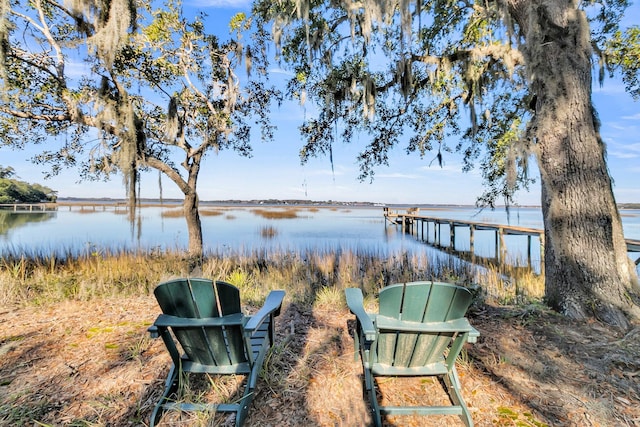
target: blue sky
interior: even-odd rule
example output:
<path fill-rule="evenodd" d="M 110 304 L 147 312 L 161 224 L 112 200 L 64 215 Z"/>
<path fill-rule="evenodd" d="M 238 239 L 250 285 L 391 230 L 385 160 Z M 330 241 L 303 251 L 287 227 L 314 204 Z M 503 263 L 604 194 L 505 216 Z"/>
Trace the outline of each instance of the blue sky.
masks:
<path fill-rule="evenodd" d="M 210 153 L 203 162 L 198 189 L 201 200 L 297 199 L 419 204 L 473 204 L 482 191 L 482 179 L 477 171 L 461 173 L 461 158 L 447 153 L 442 169 L 431 157 L 407 156 L 400 145 L 390 155 L 390 167 L 377 167 L 374 182 L 360 182 L 356 179 L 359 172 L 356 159 L 359 148 L 357 144 L 335 144 L 333 155 L 333 170 L 328 158 L 311 159 L 307 164 L 301 166 L 298 154 L 302 143 L 297 130 L 308 111 L 293 102 L 272 109 L 272 120 L 278 127 L 274 141 L 266 143 L 257 140 L 253 146 L 253 158 L 243 158 L 232 152 Z M 640 102 L 635 102 L 626 94 L 621 81 L 607 78 L 602 86 L 594 85 L 594 102 L 602 123 L 601 134 L 607 145 L 609 168 L 614 181 L 614 192 L 618 203 L 640 202 Z M 0 165 L 13 167 L 20 179 L 31 182 L 38 182 L 58 191 L 59 197 L 101 197 L 124 198 L 125 192 L 121 177 L 116 176 L 109 182 L 78 182 L 75 170 L 66 171 L 51 179 L 44 180 L 42 166 L 31 164 L 28 159 L 37 151 L 30 149 L 20 152 L 1 148 L 0 153 Z M 208 14 L 210 22 L 226 27 L 229 16 L 248 5 L 234 0 L 206 0 L 190 7 L 196 7 Z M 142 175 L 142 198 L 155 198 L 159 196 L 158 175 L 156 171 Z M 535 184 L 530 191 L 518 193 L 517 200 L 520 205 L 540 205 L 539 185 Z M 182 194 L 170 180 L 163 178 L 163 198 L 182 198 Z M 281 69 L 273 68 L 270 77 L 273 82 L 285 82 L 288 76 Z M 640 16 L 640 6 L 634 5 L 628 11 L 626 20 L 629 25 Z"/>

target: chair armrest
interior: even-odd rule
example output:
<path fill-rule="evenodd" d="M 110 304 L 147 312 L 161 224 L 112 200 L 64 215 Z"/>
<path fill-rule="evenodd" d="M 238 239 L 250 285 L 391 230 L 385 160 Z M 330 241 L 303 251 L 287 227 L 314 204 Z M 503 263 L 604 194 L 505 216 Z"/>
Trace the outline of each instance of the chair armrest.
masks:
<path fill-rule="evenodd" d="M 210 327 L 217 326 L 240 325 L 244 324 L 244 315 L 240 313 L 233 314 L 220 317 L 206 318 L 189 318 L 173 316 L 165 314 L 159 315 L 153 325 L 148 329 L 150 333 L 157 333 L 158 328 L 179 327 Z"/>
<path fill-rule="evenodd" d="M 376 319 L 376 326 L 382 330 L 390 330 L 408 332 L 439 333 L 463 333 L 467 332 L 471 334 L 474 330 L 477 332 L 470 324 L 466 318 L 460 318 L 448 321 L 440 322 L 418 322 L 404 321 L 380 315 Z"/>
<path fill-rule="evenodd" d="M 358 322 L 365 337 L 365 340 L 371 342 L 375 340 L 376 336 L 376 330 L 372 320 L 365 310 L 364 307 L 363 297 L 361 289 L 357 288 L 347 288 L 345 290 L 346 302 L 351 312 L 355 315 Z"/>
<path fill-rule="evenodd" d="M 158 327 L 155 325 L 151 325 L 147 330 L 150 335 L 151 338 L 155 339 L 159 337 L 160 336 L 159 333 Z"/>
<path fill-rule="evenodd" d="M 250 319 L 245 326 L 245 331 L 252 332 L 259 328 L 259 327 L 264 321 L 266 317 L 272 314 L 275 316 L 279 315 L 283 299 L 285 295 L 285 291 L 279 290 L 275 290 L 270 292 L 261 309 L 254 315 Z"/>
<path fill-rule="evenodd" d="M 471 343 L 475 343 L 477 342 L 477 338 L 480 336 L 480 332 L 476 329 L 472 327 L 471 329 L 472 329 L 469 334 L 467 342 Z"/>

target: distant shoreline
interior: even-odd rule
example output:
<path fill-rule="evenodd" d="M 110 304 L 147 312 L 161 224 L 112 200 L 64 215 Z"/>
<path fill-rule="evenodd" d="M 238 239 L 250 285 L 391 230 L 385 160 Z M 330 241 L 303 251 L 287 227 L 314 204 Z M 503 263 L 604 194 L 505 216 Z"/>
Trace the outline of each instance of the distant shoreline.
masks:
<path fill-rule="evenodd" d="M 468 204 L 440 204 L 418 203 L 389 203 L 349 201 L 318 201 L 294 199 L 260 199 L 246 200 L 230 199 L 228 200 L 208 200 L 200 201 L 200 206 L 227 207 L 308 207 L 382 208 L 401 209 L 418 208 L 428 210 L 451 209 L 492 209 L 487 207 L 481 208 Z M 30 203 L 11 203 L 5 205 L 36 205 L 47 204 L 65 206 L 104 205 L 127 206 L 128 200 L 121 198 L 91 198 L 69 197 L 59 197 L 56 202 Z M 162 205 L 173 206 L 181 205 L 184 200 L 174 198 L 166 199 L 144 198 L 139 200 L 140 205 L 145 207 Z M 640 210 L 640 203 L 620 203 L 616 205 L 619 210 Z M 511 205 L 508 209 L 541 209 L 540 205 Z M 493 209 L 507 209 L 506 205 L 497 205 Z"/>
<path fill-rule="evenodd" d="M 386 203 L 354 201 L 347 202 L 341 201 L 320 201 L 293 199 L 263 199 L 243 200 L 231 199 L 229 200 L 206 200 L 200 201 L 200 206 L 241 206 L 245 207 L 264 206 L 285 206 L 308 207 L 358 207 L 379 208 L 388 207 L 392 209 L 403 209 L 415 207 L 425 209 L 441 209 L 456 208 L 473 209 L 477 206 L 468 204 L 439 204 L 417 203 Z M 108 204 L 127 205 L 127 199 L 101 198 L 86 198 L 60 197 L 57 202 L 61 205 L 102 204 Z M 138 200 L 142 206 L 163 204 L 170 205 L 177 205 L 182 203 L 182 199 L 169 199 L 146 198 Z M 517 205 L 510 208 L 540 208 L 540 206 L 532 205 Z M 496 209 L 506 208 L 502 204 L 496 207 Z"/>

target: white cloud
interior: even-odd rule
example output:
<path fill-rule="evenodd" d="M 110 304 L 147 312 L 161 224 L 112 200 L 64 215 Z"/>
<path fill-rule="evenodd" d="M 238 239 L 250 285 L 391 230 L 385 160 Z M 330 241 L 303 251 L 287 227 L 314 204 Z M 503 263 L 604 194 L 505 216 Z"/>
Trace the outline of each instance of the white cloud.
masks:
<path fill-rule="evenodd" d="M 607 152 L 609 156 L 615 157 L 621 159 L 627 159 L 640 157 L 640 143 L 624 144 L 619 143 L 615 142 L 609 142 Z"/>
<path fill-rule="evenodd" d="M 639 157 L 639 155 L 632 152 L 626 152 L 613 150 L 609 150 L 607 154 L 612 157 L 614 157 L 620 159 L 630 159 Z"/>
<path fill-rule="evenodd" d="M 628 126 L 622 125 L 615 122 L 610 122 L 606 124 L 609 127 L 616 130 L 625 131 L 628 129 Z"/>
<path fill-rule="evenodd" d="M 475 169 L 468 172 L 463 172 L 463 164 L 458 162 L 449 164 L 448 165 L 445 160 L 441 168 L 435 161 L 433 164 L 421 167 L 420 169 L 428 174 L 445 174 L 449 175 L 454 174 L 462 174 L 470 176 L 478 175 L 480 173 Z"/>
<path fill-rule="evenodd" d="M 624 120 L 640 120 L 640 113 L 635 114 L 630 116 L 622 116 L 621 118 Z"/>

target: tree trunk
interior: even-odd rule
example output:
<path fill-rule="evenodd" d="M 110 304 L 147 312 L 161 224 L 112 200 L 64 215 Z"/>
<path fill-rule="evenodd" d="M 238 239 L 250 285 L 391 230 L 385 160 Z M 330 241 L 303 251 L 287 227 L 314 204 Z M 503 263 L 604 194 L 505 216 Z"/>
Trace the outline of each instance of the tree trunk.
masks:
<path fill-rule="evenodd" d="M 591 51 L 589 25 L 584 14 L 577 7 L 577 2 L 536 0 L 519 3 L 524 13 L 517 21 L 525 31 L 527 70 L 532 77 L 531 88 L 537 99 L 532 130 L 541 177 L 545 246 L 544 250 L 546 298 L 551 307 L 572 318 L 583 319 L 594 316 L 609 324 L 624 328 L 628 327 L 628 320 L 640 320 L 640 308 L 637 304 L 639 291 L 635 267 L 627 255 L 622 226 L 612 189 L 612 183 L 606 165 L 605 146 L 599 135 L 599 125 L 591 100 L 592 75 Z"/>
<path fill-rule="evenodd" d="M 144 158 L 144 162 L 141 163 L 152 168 L 159 170 L 172 180 L 180 189 L 184 195 L 183 207 L 183 211 L 187 225 L 188 237 L 188 253 L 192 260 L 197 264 L 201 260 L 203 252 L 203 241 L 202 228 L 198 209 L 199 207 L 199 199 L 197 193 L 197 181 L 202 155 L 199 153 L 193 156 L 190 163 L 188 158 L 183 164 L 188 173 L 188 179 L 185 181 L 179 173 L 165 162 L 156 158 L 150 156 Z"/>
<path fill-rule="evenodd" d="M 198 206 L 199 205 L 196 190 L 185 193 L 183 205 L 184 213 L 187 225 L 189 239 L 188 246 L 188 250 L 190 257 L 194 259 L 201 258 L 203 251 L 203 239 L 201 223 L 199 215 Z"/>

